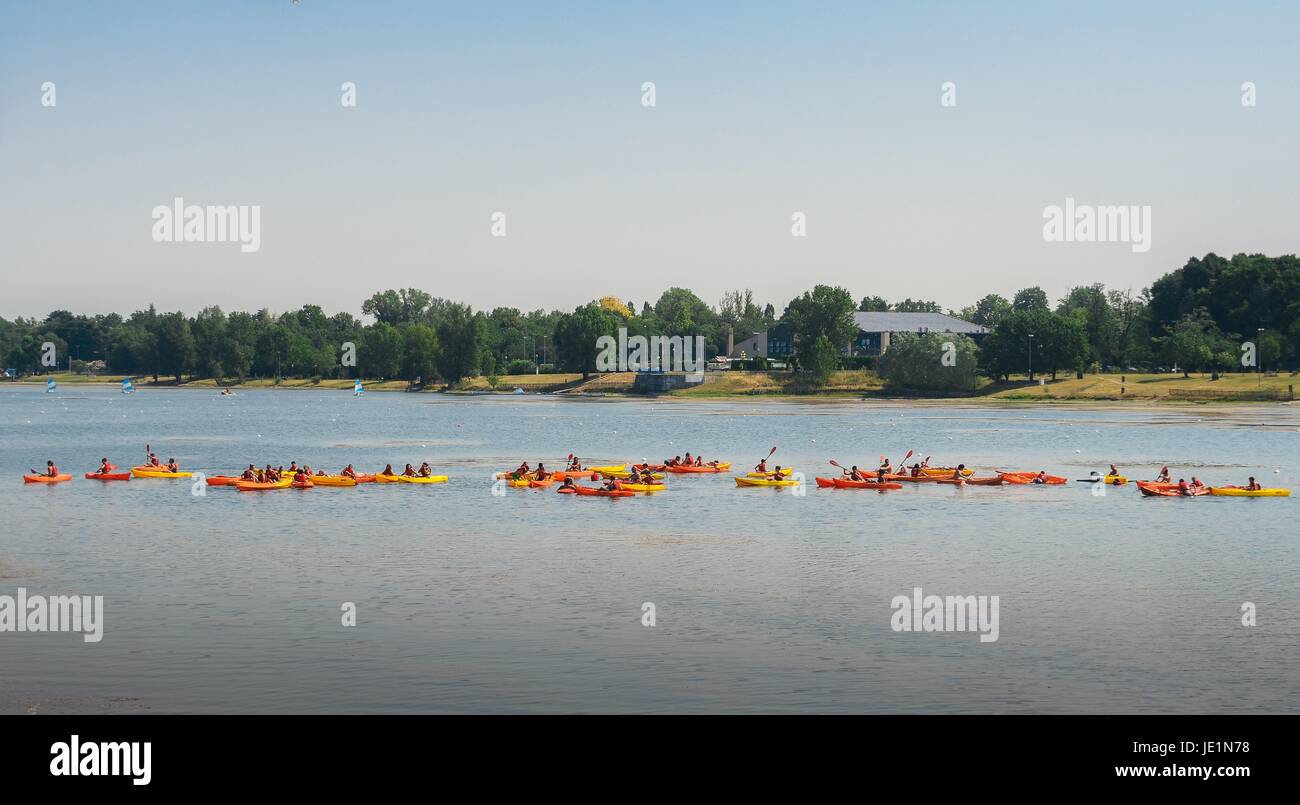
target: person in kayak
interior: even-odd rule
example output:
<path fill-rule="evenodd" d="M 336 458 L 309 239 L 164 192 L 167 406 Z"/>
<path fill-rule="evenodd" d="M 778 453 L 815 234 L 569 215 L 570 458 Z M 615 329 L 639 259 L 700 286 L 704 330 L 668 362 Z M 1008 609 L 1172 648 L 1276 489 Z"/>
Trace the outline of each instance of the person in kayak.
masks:
<path fill-rule="evenodd" d="M 964 463 L 958 465 L 954 470 L 951 478 L 955 480 L 964 480 L 965 471 L 965 467 Z"/>
<path fill-rule="evenodd" d="M 258 483 L 267 483 L 267 478 L 264 470 L 259 468 L 256 473 L 253 479 Z"/>
<path fill-rule="evenodd" d="M 539 461 L 536 469 L 533 475 L 533 480 L 544 481 L 550 474 L 545 468 L 543 462 Z"/>
<path fill-rule="evenodd" d="M 1171 483 L 1171 477 L 1169 469 L 1167 466 L 1163 466 L 1160 471 L 1156 479 L 1156 483 Z"/>
<path fill-rule="evenodd" d="M 1179 494 L 1184 495 L 1190 495 L 1190 487 L 1184 479 L 1180 478 L 1178 482 L 1178 488 Z"/>
<path fill-rule="evenodd" d="M 94 474 L 99 475 L 105 475 L 111 473 L 113 469 L 106 457 L 101 458 L 101 464 Z"/>
<path fill-rule="evenodd" d="M 840 468 L 842 473 L 847 479 L 855 481 L 863 480 L 861 474 L 857 465 L 854 465 L 849 469 Z"/>
<path fill-rule="evenodd" d="M 614 478 L 609 478 L 602 488 L 608 491 L 616 491 L 620 489 L 619 480 Z"/>
<path fill-rule="evenodd" d="M 156 454 L 150 452 L 148 455 L 149 466 L 159 468 L 162 466 L 160 461 Z"/>
<path fill-rule="evenodd" d="M 1033 478 L 1032 483 L 1037 484 L 1046 484 L 1048 480 L 1048 477 L 1044 470 L 1040 470 L 1040 472 Z"/>
<path fill-rule="evenodd" d="M 694 466 L 694 459 L 692 458 L 692 454 L 688 451 L 685 455 L 684 462 L 686 466 Z"/>
<path fill-rule="evenodd" d="M 52 460 L 47 460 L 47 465 L 44 472 L 38 472 L 34 469 L 30 469 L 30 474 L 34 476 L 40 476 L 52 478 L 59 476 L 59 472 L 57 467 Z"/>
<path fill-rule="evenodd" d="M 1109 465 L 1109 470 L 1108 474 L 1112 476 L 1118 476 L 1122 474 L 1120 472 L 1113 463 Z"/>
<path fill-rule="evenodd" d="M 292 461 L 288 469 L 288 472 L 296 475 L 299 469 L 296 460 Z"/>
<path fill-rule="evenodd" d="M 767 473 L 766 458 L 758 463 L 755 467 L 755 472 L 763 473 Z M 777 469 L 778 475 L 780 468 L 778 464 Z"/>
<path fill-rule="evenodd" d="M 257 472 L 254 465 L 250 464 L 248 468 L 241 474 L 241 480 L 250 481 L 257 481 Z"/>
<path fill-rule="evenodd" d="M 877 483 L 885 483 L 887 474 L 884 468 L 878 468 L 877 475 Z"/>
<path fill-rule="evenodd" d="M 179 466 L 174 457 L 170 457 L 168 461 L 166 468 L 168 472 L 174 473 L 178 473 L 180 470 Z"/>
<path fill-rule="evenodd" d="M 571 457 L 566 469 L 568 471 L 576 472 L 581 470 L 581 462 L 578 456 L 575 455 Z"/>
<path fill-rule="evenodd" d="M 1249 482 L 1245 488 L 1250 491 L 1258 491 L 1263 488 L 1256 480 L 1253 476 L 1249 478 Z"/>
<path fill-rule="evenodd" d="M 431 477 L 432 471 L 430 464 L 427 461 L 423 462 L 418 471 L 418 475 L 421 477 Z"/>
<path fill-rule="evenodd" d="M 561 488 L 566 488 L 571 489 L 575 488 L 576 484 L 574 482 L 573 478 L 567 476 L 562 480 Z"/>
<path fill-rule="evenodd" d="M 1117 486 L 1123 486 L 1125 483 L 1125 479 L 1119 475 L 1115 475 L 1112 479 L 1111 484 Z"/>
<path fill-rule="evenodd" d="M 913 478 L 922 476 L 924 474 L 924 470 L 922 464 L 914 464 L 911 469 L 910 474 Z"/>
<path fill-rule="evenodd" d="M 892 474 L 892 465 L 890 461 L 886 457 L 882 462 L 879 469 L 883 470 L 887 474 Z"/>
<path fill-rule="evenodd" d="M 1196 476 L 1193 476 L 1191 481 L 1190 486 L 1194 488 L 1200 488 L 1204 486 L 1203 482 L 1199 480 Z"/>
<path fill-rule="evenodd" d="M 403 477 L 415 477 L 416 473 L 413 466 L 409 463 L 407 463 L 402 473 Z"/>
<path fill-rule="evenodd" d="M 394 474 L 391 463 L 387 463 L 382 471 L 377 474 L 391 477 L 395 475 Z"/>
<path fill-rule="evenodd" d="M 307 475 L 301 468 L 294 472 L 293 476 L 293 481 L 297 483 L 302 483 L 308 480 Z"/>

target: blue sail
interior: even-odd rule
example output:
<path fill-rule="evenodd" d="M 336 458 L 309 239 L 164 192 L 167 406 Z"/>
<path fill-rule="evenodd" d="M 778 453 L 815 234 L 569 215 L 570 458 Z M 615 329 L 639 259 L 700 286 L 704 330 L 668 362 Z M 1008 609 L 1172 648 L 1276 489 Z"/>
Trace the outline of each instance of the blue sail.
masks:
<path fill-rule="evenodd" d="M 56 389 L 56 385 L 55 381 L 51 378 L 47 378 L 47 393 L 53 393 Z"/>
<path fill-rule="evenodd" d="M 360 379 L 356 379 L 354 387 L 354 396 L 364 394 L 364 388 Z"/>
<path fill-rule="evenodd" d="M 124 378 L 121 382 L 122 386 L 122 393 L 127 394 L 131 393 L 135 390 L 131 378 Z"/>

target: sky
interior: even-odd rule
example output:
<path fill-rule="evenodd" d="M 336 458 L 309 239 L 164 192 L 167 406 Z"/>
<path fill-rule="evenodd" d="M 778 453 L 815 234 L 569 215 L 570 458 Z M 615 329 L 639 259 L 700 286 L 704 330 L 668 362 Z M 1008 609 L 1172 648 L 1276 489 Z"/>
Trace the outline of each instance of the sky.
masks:
<path fill-rule="evenodd" d="M 690 288 L 711 304 L 738 287 L 777 308 L 815 284 L 841 285 L 858 297 L 925 298 L 956 310 L 984 296 L 1038 284 L 1055 300 L 1075 285 L 1097 283 L 1137 291 L 1195 255 L 1297 252 L 1300 112 L 1300 3 L 1098 2 L 1085 4 L 940 2 L 714 3 L 663 2 L 517 3 L 254 1 L 0 2 L 0 317 L 163 309 L 292 310 L 308 303 L 359 315 L 362 301 L 382 288 L 416 287 L 481 308 L 569 309 L 603 295 L 650 302 L 671 285 Z M 155 242 L 152 210 L 179 197 L 187 204 L 260 206 L 260 249 L 246 254 L 234 243 Z M 1150 206 L 1150 249 L 1136 253 L 1129 243 L 1046 242 L 1043 210 L 1069 198 L 1078 204 Z M 356 86 L 356 106 L 342 105 L 344 81 Z M 505 237 L 493 236 L 493 213 L 505 213 Z M 1243 106 L 1243 82 L 1255 84 L 1255 106 Z M 806 236 L 792 235 L 793 214 L 805 215 Z M 954 84 L 956 105 L 943 105 L 945 81 Z M 655 86 L 654 106 L 643 105 L 644 83 Z"/>

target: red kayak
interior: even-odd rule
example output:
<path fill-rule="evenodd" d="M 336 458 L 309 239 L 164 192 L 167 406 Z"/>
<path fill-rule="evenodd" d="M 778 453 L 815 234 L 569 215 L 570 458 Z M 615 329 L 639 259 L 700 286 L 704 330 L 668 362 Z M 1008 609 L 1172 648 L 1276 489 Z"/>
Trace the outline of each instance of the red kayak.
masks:
<path fill-rule="evenodd" d="M 1189 487 L 1186 493 L 1180 491 L 1178 484 L 1172 484 L 1141 481 L 1137 481 L 1136 484 L 1140 492 L 1145 496 L 1182 497 L 1205 496 L 1210 494 L 1210 487 L 1203 486 L 1197 487 Z"/>
<path fill-rule="evenodd" d="M 131 477 L 131 472 L 125 472 L 123 473 L 108 473 L 104 474 L 94 473 L 87 473 L 83 476 L 87 479 L 106 481 L 129 481 Z"/>
<path fill-rule="evenodd" d="M 597 488 L 581 486 L 575 486 L 573 488 L 577 495 L 592 496 L 619 497 L 631 497 L 636 494 L 629 490 L 608 490 L 601 488 Z"/>
<path fill-rule="evenodd" d="M 557 489 L 557 493 L 564 494 L 576 494 L 576 486 L 570 487 L 565 487 L 563 486 Z"/>
<path fill-rule="evenodd" d="M 859 489 L 892 490 L 901 489 L 902 485 L 898 483 L 869 481 L 857 481 L 845 478 L 819 478 L 815 479 L 819 487 L 826 488 Z"/>
<path fill-rule="evenodd" d="M 243 480 L 242 476 L 210 476 L 205 479 L 207 486 L 233 486 L 238 482 Z"/>
<path fill-rule="evenodd" d="M 1028 483 L 1033 483 L 1038 474 L 1038 472 L 1001 472 L 1000 475 L 1004 478 L 1007 483 L 1019 484 Z M 1051 485 L 1063 484 L 1067 483 L 1067 479 L 1063 477 L 1057 476 L 1047 475 L 1044 483 Z"/>

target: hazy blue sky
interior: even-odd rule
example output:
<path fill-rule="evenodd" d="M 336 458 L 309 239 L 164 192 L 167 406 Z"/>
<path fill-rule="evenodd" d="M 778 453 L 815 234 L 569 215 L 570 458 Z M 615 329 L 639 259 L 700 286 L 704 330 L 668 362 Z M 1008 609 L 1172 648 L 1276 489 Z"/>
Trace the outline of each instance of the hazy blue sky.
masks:
<path fill-rule="evenodd" d="M 642 302 L 677 284 L 714 303 L 727 288 L 746 287 L 778 307 L 814 283 L 842 284 L 858 296 L 931 298 L 952 307 L 1038 283 L 1055 299 L 1071 285 L 1096 281 L 1137 290 L 1193 255 L 1297 251 L 1300 182 L 1300 3 L 618 3 L 232 2 L 133 2 L 2 2 L 0 17 L 0 316 L 43 315 L 52 309 L 126 313 L 154 302 L 162 309 L 291 309 L 307 302 L 358 314 L 361 300 L 381 288 L 415 286 L 480 307 L 566 308 L 608 293 Z M 197 204 L 256 204 L 262 207 L 261 251 L 244 255 L 235 244 L 158 244 L 151 239 L 151 209 L 178 196 Z M 1126 244 L 1044 243 L 1042 209 L 1070 196 L 1082 204 L 1152 205 L 1152 249 L 1137 255 Z M 508 237 L 490 237 L 492 212 L 507 213 Z M 807 213 L 808 237 L 792 238 L 790 215 Z M 345 80 L 359 88 L 356 109 L 339 103 Z M 957 84 L 957 107 L 939 105 L 944 81 Z M 642 108 L 641 84 L 656 83 L 657 107 Z M 57 85 L 57 107 L 41 106 L 41 83 Z M 1258 86 L 1258 106 L 1240 104 L 1245 80 Z"/>

